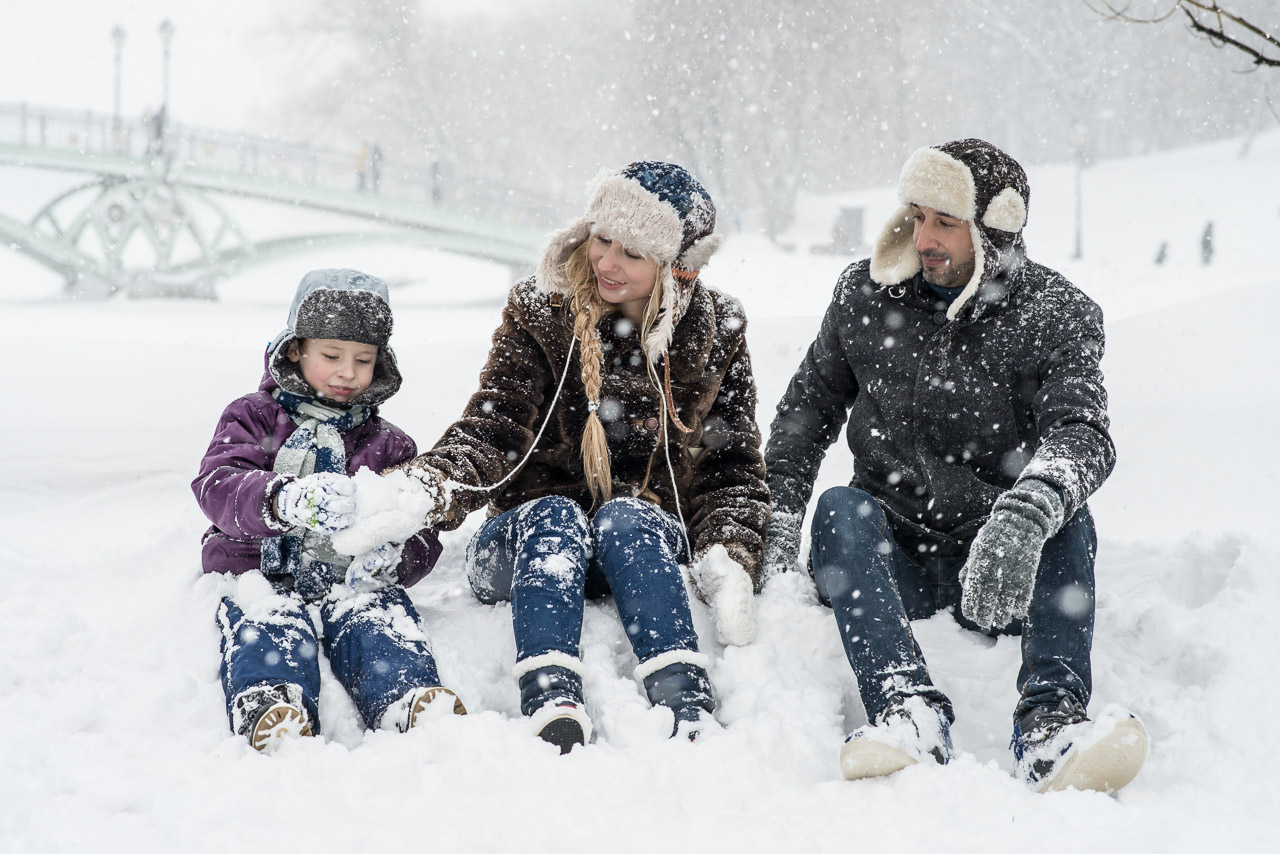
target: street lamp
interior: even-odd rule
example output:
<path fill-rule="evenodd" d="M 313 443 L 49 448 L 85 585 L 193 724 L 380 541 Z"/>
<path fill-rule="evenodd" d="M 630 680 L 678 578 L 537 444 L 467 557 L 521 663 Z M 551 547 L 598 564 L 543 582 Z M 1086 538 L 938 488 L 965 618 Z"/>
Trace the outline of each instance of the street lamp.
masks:
<path fill-rule="evenodd" d="M 122 81 L 122 50 L 125 37 L 125 31 L 120 25 L 116 25 L 111 32 L 111 37 L 114 48 L 114 97 L 113 120 L 113 147 L 119 148 L 121 140 L 121 103 Z"/>
<path fill-rule="evenodd" d="M 174 25 L 166 18 L 159 26 L 159 33 L 161 38 L 163 51 L 162 58 L 162 92 L 161 109 L 166 115 L 169 96 L 170 64 L 171 43 L 174 31 Z"/>
<path fill-rule="evenodd" d="M 1090 135 L 1088 126 L 1082 121 L 1078 121 L 1072 127 L 1070 136 L 1073 149 L 1073 157 L 1075 168 L 1075 221 L 1074 225 L 1075 235 L 1075 242 L 1073 259 L 1078 260 L 1083 258 L 1082 245 L 1083 218 L 1082 213 L 1082 177 L 1083 169 L 1087 159 Z"/>

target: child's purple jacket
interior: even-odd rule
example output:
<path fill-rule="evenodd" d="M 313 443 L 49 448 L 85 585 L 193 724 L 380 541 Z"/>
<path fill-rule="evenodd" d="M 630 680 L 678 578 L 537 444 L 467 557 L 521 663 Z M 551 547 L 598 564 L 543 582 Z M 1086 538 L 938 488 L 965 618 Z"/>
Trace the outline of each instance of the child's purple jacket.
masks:
<path fill-rule="evenodd" d="M 269 392 L 279 387 L 268 372 L 263 378 L 258 392 L 237 399 L 225 408 L 192 486 L 197 502 L 213 524 L 202 540 L 203 571 L 237 574 L 261 568 L 261 540 L 281 535 L 289 527 L 275 519 L 270 507 L 278 487 L 293 477 L 272 471 L 277 451 L 297 427 Z M 375 411 L 365 422 L 344 434 L 348 475 L 364 466 L 378 472 L 416 457 L 416 444 L 403 431 L 378 416 Z M 428 575 L 443 549 L 434 530 L 423 528 L 405 544 L 397 579 L 407 588 Z"/>

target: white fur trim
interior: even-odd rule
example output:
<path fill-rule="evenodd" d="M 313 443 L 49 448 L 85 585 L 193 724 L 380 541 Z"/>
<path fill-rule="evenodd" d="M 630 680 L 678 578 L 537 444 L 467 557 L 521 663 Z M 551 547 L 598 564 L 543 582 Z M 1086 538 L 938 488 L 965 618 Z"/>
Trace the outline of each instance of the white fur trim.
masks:
<path fill-rule="evenodd" d="M 948 319 L 953 320 L 957 317 L 962 308 L 972 299 L 977 292 L 985 274 L 985 256 L 983 237 L 975 222 L 970 221 L 969 225 L 974 254 L 974 270 L 971 278 L 961 293 L 948 308 L 947 313 Z"/>
<path fill-rule="evenodd" d="M 635 672 L 636 677 L 642 680 L 662 669 L 673 664 L 683 663 L 700 667 L 705 670 L 709 668 L 710 660 L 705 654 L 694 651 L 678 649 L 661 653 L 637 665 Z"/>
<path fill-rule="evenodd" d="M 591 185 L 591 197 L 586 216 L 605 236 L 620 241 L 628 248 L 652 257 L 660 263 L 675 261 L 683 240 L 683 223 L 675 207 L 661 200 L 642 185 L 638 180 L 607 171 L 598 175 Z"/>
<path fill-rule="evenodd" d="M 1012 187 L 1006 187 L 990 201 L 982 218 L 982 223 L 987 227 L 1006 232 L 1015 233 L 1020 231 L 1026 223 L 1027 212 L 1025 203 L 1020 193 Z"/>
<path fill-rule="evenodd" d="M 580 659 L 563 652 L 553 651 L 517 661 L 512 670 L 512 674 L 517 680 L 535 670 L 545 667 L 560 667 L 571 671 L 578 675 L 583 677 L 582 664 Z"/>
<path fill-rule="evenodd" d="M 903 205 L 887 222 L 872 252 L 870 268 L 870 279 L 881 285 L 895 285 L 915 275 L 921 268 L 921 262 L 913 242 L 912 210 L 909 205 Z"/>
<path fill-rule="evenodd" d="M 651 364 L 655 363 L 668 349 L 673 336 L 677 315 L 684 314 L 679 304 L 681 283 L 674 278 L 670 263 L 662 263 L 658 273 L 662 286 L 662 298 L 661 313 L 654 327 L 645 338 L 645 350 Z M 684 287 L 692 288 L 692 282 Z"/>
<path fill-rule="evenodd" d="M 720 247 L 723 241 L 722 235 L 716 234 L 710 234 L 694 242 L 678 259 L 681 266 L 690 271 L 699 271 L 707 264 L 711 257 Z"/>
<path fill-rule="evenodd" d="M 552 234 L 540 258 L 536 273 L 536 280 L 543 293 L 571 296 L 571 288 L 565 275 L 565 265 L 569 257 L 589 236 L 591 223 L 590 219 L 583 217 Z"/>
<path fill-rule="evenodd" d="M 914 152 L 903 166 L 899 179 L 898 199 L 904 205 L 914 204 L 929 207 L 955 218 L 972 221 L 976 214 L 976 190 L 972 173 L 962 161 L 935 148 L 921 148 Z"/>

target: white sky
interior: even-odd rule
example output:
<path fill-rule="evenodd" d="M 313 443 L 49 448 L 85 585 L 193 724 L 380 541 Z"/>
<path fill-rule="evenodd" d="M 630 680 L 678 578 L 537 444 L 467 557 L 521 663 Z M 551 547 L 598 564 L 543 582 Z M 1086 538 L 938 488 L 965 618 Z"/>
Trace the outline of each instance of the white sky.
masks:
<path fill-rule="evenodd" d="M 21 103 L 111 113 L 114 99 L 114 50 L 110 33 L 119 24 L 126 32 L 122 55 L 122 115 L 138 118 L 157 109 L 161 99 L 162 48 L 158 25 L 167 18 L 175 25 L 171 49 L 170 115 L 175 122 L 233 130 L 256 130 L 261 116 L 270 114 L 297 84 L 288 55 L 292 46 L 282 30 L 312 5 L 304 0 L 204 0 L 181 2 L 158 0 L 0 0 L 0 103 Z M 428 0 L 422 4 L 434 14 L 500 14 L 513 7 L 515 0 L 472 0 L 462 3 Z"/>

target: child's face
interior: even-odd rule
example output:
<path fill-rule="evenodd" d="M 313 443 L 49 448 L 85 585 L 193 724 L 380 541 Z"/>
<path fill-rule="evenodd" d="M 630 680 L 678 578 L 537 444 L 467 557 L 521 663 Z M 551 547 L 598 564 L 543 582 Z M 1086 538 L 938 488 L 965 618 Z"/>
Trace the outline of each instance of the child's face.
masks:
<path fill-rule="evenodd" d="M 334 339 L 306 339 L 300 344 L 295 341 L 290 346 L 287 355 L 291 361 L 299 363 L 302 376 L 319 397 L 343 403 L 360 394 L 371 384 L 378 348 L 373 345 Z"/>

